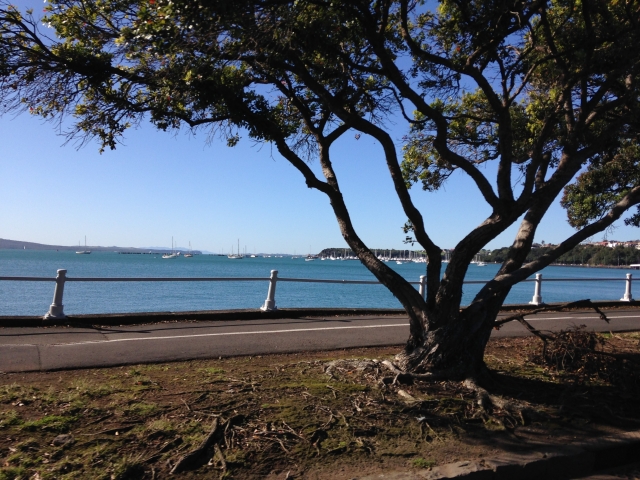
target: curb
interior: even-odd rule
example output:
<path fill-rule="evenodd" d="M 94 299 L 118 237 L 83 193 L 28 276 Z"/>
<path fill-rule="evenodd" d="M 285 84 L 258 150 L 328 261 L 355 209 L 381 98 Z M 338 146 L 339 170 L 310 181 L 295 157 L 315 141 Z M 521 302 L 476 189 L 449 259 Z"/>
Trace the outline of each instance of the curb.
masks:
<path fill-rule="evenodd" d="M 505 453 L 492 459 L 476 461 L 462 461 L 444 465 L 425 470 L 399 471 L 360 477 L 356 480 L 441 480 L 448 479 L 483 480 L 506 480 L 510 479 L 527 480 L 554 480 L 575 479 L 587 476 L 603 470 L 636 462 L 640 456 L 640 430 L 620 434 L 586 440 L 566 445 L 547 445 L 535 446 L 527 453 Z"/>
<path fill-rule="evenodd" d="M 199 311 L 167 312 L 153 312 L 69 315 L 63 319 L 45 319 L 41 316 L 0 316 L 0 327 L 27 327 L 60 326 L 70 325 L 74 326 L 105 325 L 113 326 L 147 324 L 182 321 L 212 321 L 296 318 L 314 316 L 334 316 L 405 315 L 406 311 L 399 309 L 334 308 L 285 308 L 271 311 L 263 311 L 259 309 L 246 309 Z"/>

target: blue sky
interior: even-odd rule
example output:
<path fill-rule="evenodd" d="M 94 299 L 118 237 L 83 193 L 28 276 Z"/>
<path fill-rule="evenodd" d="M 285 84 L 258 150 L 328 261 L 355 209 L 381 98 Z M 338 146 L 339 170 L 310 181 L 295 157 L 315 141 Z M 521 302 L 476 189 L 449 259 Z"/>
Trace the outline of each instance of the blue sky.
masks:
<path fill-rule="evenodd" d="M 0 121 L 0 238 L 73 246 L 86 237 L 89 245 L 136 247 L 170 246 L 172 235 L 180 246 L 215 252 L 227 252 L 238 243 L 249 252 L 316 253 L 323 248 L 345 246 L 326 196 L 307 188 L 301 175 L 269 145 L 256 145 L 246 139 L 232 149 L 219 139 L 207 144 L 204 132 L 191 136 L 187 131 L 175 135 L 158 132 L 150 124 L 128 132 L 124 144 L 116 150 L 99 154 L 97 143 L 91 143 L 78 150 L 72 145 L 63 146 L 65 139 L 57 135 L 53 125 L 26 113 L 18 116 L 3 116 Z M 393 189 L 379 145 L 364 134 L 357 140 L 354 132 L 344 136 L 333 149 L 333 159 L 343 193 L 357 231 L 370 248 L 404 248 L 402 226 L 406 220 Z M 425 218 L 429 233 L 441 248 L 451 248 L 471 229 L 484 219 L 489 210 L 473 184 L 461 174 L 455 174 L 440 193 L 425 193 L 417 186 L 411 193 Z M 562 209 L 557 204 L 539 228 L 536 241 L 559 242 L 572 233 Z M 640 238 L 637 230 L 622 225 L 607 236 L 620 240 Z M 492 249 L 509 245 L 515 231 L 513 227 L 487 246 Z M 405 132 L 403 122 L 391 126 L 395 138 L 399 140 Z M 23 0 L 18 6 L 43 5 Z"/>

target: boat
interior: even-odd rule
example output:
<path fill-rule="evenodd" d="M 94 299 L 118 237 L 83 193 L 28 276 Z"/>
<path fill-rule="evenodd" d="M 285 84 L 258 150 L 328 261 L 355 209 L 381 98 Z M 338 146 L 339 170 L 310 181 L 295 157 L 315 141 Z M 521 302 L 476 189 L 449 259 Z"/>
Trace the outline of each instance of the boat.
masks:
<path fill-rule="evenodd" d="M 310 253 L 305 257 L 305 261 L 314 261 L 316 257 Z M 308 250 L 311 250 L 311 246 L 310 249 Z"/>
<path fill-rule="evenodd" d="M 230 255 L 227 255 L 227 258 L 232 259 L 242 259 L 245 257 L 239 253 L 239 238 L 238 240 L 238 250 L 237 254 L 234 255 L 233 252 L 233 248 L 232 246 L 232 251 Z"/>
<path fill-rule="evenodd" d="M 193 257 L 191 246 L 190 240 L 189 242 L 189 252 L 185 254 L 184 253 L 184 258 L 189 258 Z"/>
<path fill-rule="evenodd" d="M 163 254 L 161 258 L 166 259 L 170 259 L 177 258 L 179 255 L 179 253 L 174 252 L 174 241 L 172 236 L 172 240 L 171 253 L 169 254 Z"/>
<path fill-rule="evenodd" d="M 476 255 L 475 259 L 471 263 L 475 264 L 478 266 L 486 266 L 486 263 L 480 259 L 479 255 Z"/>
<path fill-rule="evenodd" d="M 76 254 L 91 254 L 91 251 L 86 249 L 86 235 L 85 238 L 85 249 L 83 250 L 76 251 Z M 80 246 L 80 241 L 79 243 L 79 248 Z"/>

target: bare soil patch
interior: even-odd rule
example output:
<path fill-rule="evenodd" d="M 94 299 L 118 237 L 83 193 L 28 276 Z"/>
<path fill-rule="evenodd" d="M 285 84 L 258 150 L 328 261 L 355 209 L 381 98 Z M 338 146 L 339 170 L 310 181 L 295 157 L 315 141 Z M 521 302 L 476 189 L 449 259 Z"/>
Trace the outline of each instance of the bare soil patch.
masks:
<path fill-rule="evenodd" d="M 640 427 L 638 375 L 640 333 L 597 336 L 597 348 L 610 353 L 605 363 L 573 362 L 573 368 L 563 370 L 544 359 L 539 338 L 509 338 L 490 341 L 485 358 L 492 371 L 491 393 L 526 406 L 518 414 L 497 408 L 487 412 L 477 405 L 475 394 L 458 382 L 396 383 L 380 381 L 390 373 L 368 359 L 392 359 L 401 347 L 375 348 L 226 359 L 68 371 L 0 375 L 0 480 L 29 478 L 166 479 L 181 458 L 203 445 L 198 458 L 174 478 L 295 479 L 349 479 L 386 470 L 421 469 L 456 461 L 491 457 L 503 450 L 526 450 L 534 443 L 568 443 L 576 439 Z M 563 351 L 553 350 L 552 360 L 557 362 Z M 329 363 L 338 359 L 356 361 Z"/>

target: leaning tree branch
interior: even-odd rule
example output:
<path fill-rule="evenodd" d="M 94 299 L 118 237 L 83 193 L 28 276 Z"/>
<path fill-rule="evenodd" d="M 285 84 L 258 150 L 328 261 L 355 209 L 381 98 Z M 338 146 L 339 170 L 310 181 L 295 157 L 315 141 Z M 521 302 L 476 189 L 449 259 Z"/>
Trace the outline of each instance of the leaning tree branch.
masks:
<path fill-rule="evenodd" d="M 616 128 L 612 127 L 599 136 L 601 137 L 591 145 L 571 155 L 565 153 L 558 167 L 549 180 L 545 182 L 532 194 L 526 194 L 525 190 L 517 202 L 517 210 L 520 214 L 525 210 L 529 209 L 521 223 L 519 231 L 501 270 L 502 274 L 508 275 L 521 269 L 530 248 L 537 226 L 559 193 L 580 169 L 584 161 L 601 150 L 607 141 L 607 135 L 615 132 Z M 597 229 L 585 237 L 573 236 L 567 241 L 576 240 L 573 244 L 567 244 L 566 249 L 561 251 L 552 250 L 546 255 L 555 255 L 548 260 L 547 265 L 591 235 L 602 230 Z M 611 219 L 609 224 L 618 219 L 623 212 L 634 204 L 624 206 L 614 207 L 618 216 Z M 529 271 L 510 285 L 514 284 L 530 275 L 533 271 Z M 490 282 L 485 288 L 491 288 L 496 285 Z M 543 162 L 541 165 L 545 171 L 547 162 Z M 606 228 L 608 224 L 601 228 Z"/>
<path fill-rule="evenodd" d="M 348 244 L 382 284 L 389 288 L 406 310 L 410 318 L 410 336 L 417 342 L 421 341 L 424 332 L 427 319 L 424 315 L 425 302 L 417 291 L 407 283 L 405 279 L 378 259 L 364 243 L 357 234 L 352 224 L 348 210 L 338 186 L 338 182 L 329 157 L 329 148 L 332 142 L 316 130 L 315 136 L 320 148 L 320 161 L 327 183 L 321 182 L 323 188 L 319 189 L 328 196 L 343 237 Z M 282 135 L 277 135 L 274 141 L 280 153 L 298 169 L 303 166 L 308 169 L 307 165 L 291 150 Z"/>
<path fill-rule="evenodd" d="M 428 254 L 431 267 L 428 270 L 428 299 L 427 303 L 434 302 L 440 279 L 440 258 L 441 250 L 432 240 L 426 232 L 423 218 L 419 210 L 414 205 L 404 180 L 397 156 L 396 147 L 388 133 L 384 130 L 361 116 L 356 112 L 346 109 L 339 100 L 312 76 L 304 64 L 298 59 L 294 59 L 293 69 L 316 94 L 325 101 L 339 118 L 356 129 L 377 139 L 383 147 L 385 159 L 397 195 L 405 213 L 414 226 L 416 240 L 424 247 Z"/>
<path fill-rule="evenodd" d="M 560 337 L 558 334 L 550 332 L 546 333 L 537 329 L 528 322 L 523 317 L 543 312 L 564 310 L 570 308 L 592 308 L 599 314 L 600 318 L 610 324 L 610 321 L 604 312 L 597 307 L 590 299 L 586 299 L 553 306 L 547 306 L 530 311 L 516 314 L 506 318 L 494 321 L 493 329 L 499 330 L 503 325 L 512 321 L 517 321 L 523 325 L 529 332 L 540 339 L 543 344 L 543 350 L 542 354 L 545 358 L 548 345 L 548 342 L 557 341 Z M 593 351 L 593 353 L 611 356 L 617 358 L 614 354 L 609 354 L 606 352 Z"/>
<path fill-rule="evenodd" d="M 498 276 L 493 280 L 503 286 L 510 286 L 523 280 L 536 272 L 541 270 L 585 240 L 591 236 L 604 230 L 611 225 L 623 215 L 632 206 L 640 204 L 640 186 L 634 188 L 622 199 L 614 206 L 610 210 L 607 214 L 598 220 L 584 227 L 573 235 L 550 250 L 537 259 L 529 263 L 524 265 L 514 272 Z"/>
<path fill-rule="evenodd" d="M 606 315 L 589 299 L 580 300 L 566 303 L 560 305 L 546 306 L 520 313 L 495 321 L 493 325 L 498 330 L 504 324 L 517 320 L 519 321 L 527 316 L 550 311 L 557 311 L 574 308 L 592 308 L 599 314 L 600 318 L 610 324 L 610 321 Z"/>

